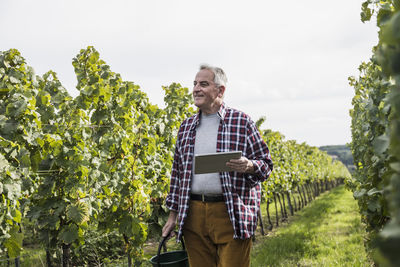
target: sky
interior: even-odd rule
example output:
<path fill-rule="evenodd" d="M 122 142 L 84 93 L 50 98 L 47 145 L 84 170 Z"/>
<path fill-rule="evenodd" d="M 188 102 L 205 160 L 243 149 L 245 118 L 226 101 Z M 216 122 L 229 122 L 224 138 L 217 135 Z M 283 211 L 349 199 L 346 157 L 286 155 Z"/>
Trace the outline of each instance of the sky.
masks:
<path fill-rule="evenodd" d="M 358 67 L 362 61 L 368 61 L 372 54 L 372 47 L 378 43 L 378 30 L 374 21 L 362 23 L 360 19 L 361 5 L 364 0 L 293 0 L 279 1 L 257 0 L 205 0 L 201 1 L 183 0 L 112 0 L 0 0 L 0 52 L 16 47 L 39 76 L 50 70 L 55 71 L 64 86 L 72 96 L 78 95 L 76 78 L 72 65 L 72 60 L 80 50 L 93 45 L 113 71 L 121 74 L 123 79 L 139 85 L 153 103 L 163 107 L 163 86 L 176 82 L 192 90 L 193 81 L 200 65 L 204 63 L 220 67 L 226 72 L 228 79 L 224 100 L 228 106 L 244 111 L 255 121 L 265 115 L 266 121 L 261 128 L 282 132 L 287 140 L 292 139 L 314 146 L 345 144 L 351 142 L 351 120 L 349 112 L 354 91 L 348 82 L 348 76 L 359 76 Z"/>

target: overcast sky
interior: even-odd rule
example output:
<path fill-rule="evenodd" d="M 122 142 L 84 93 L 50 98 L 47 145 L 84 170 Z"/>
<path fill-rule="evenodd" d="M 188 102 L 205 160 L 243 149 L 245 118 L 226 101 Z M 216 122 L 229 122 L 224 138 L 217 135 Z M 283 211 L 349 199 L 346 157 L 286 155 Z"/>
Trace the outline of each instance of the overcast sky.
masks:
<path fill-rule="evenodd" d="M 93 45 L 113 71 L 121 74 L 123 79 L 135 82 L 147 93 L 152 103 L 163 106 L 163 92 L 160 86 L 178 82 L 191 90 L 194 77 L 201 63 L 206 63 L 224 68 L 228 78 L 225 100 L 226 104 L 249 114 L 255 120 L 265 115 L 267 119 L 262 127 L 279 131 L 289 139 L 294 139 L 314 146 L 344 144 L 351 141 L 349 108 L 354 91 L 348 84 L 348 76 L 358 76 L 358 66 L 363 61 L 368 61 L 378 40 L 375 22 L 362 23 L 360 19 L 361 3 L 365 0 L 288 0 L 284 1 L 252 0 L 243 1 L 227 0 L 205 0 L 201 1 L 183 0 L 115 0 L 111 1 L 95 0 L 0 0 L 0 52 L 16 47 L 40 76 L 50 69 L 57 73 L 62 83 L 73 96 L 77 95 L 76 80 L 71 61 L 82 48 Z"/>

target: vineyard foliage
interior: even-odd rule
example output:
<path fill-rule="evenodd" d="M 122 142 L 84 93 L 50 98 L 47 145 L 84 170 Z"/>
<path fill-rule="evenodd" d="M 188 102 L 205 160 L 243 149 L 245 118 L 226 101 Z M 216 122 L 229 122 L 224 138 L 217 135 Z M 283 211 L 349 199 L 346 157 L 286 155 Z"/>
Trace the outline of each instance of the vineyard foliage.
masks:
<path fill-rule="evenodd" d="M 28 218 L 34 225 L 41 243 L 46 248 L 46 252 L 53 257 L 62 251 L 63 263 L 72 260 L 67 256 L 71 253 L 81 253 L 80 264 L 90 264 L 90 260 L 85 258 L 84 248 L 98 242 L 89 238 L 95 236 L 123 246 L 119 250 L 133 260 L 140 261 L 143 256 L 143 246 L 153 230 L 159 233 L 167 212 L 163 204 L 169 188 L 169 178 L 177 130 L 182 120 L 195 112 L 189 90 L 176 83 L 163 87 L 165 108 L 151 104 L 145 93 L 133 82 L 125 81 L 104 62 L 92 46 L 82 50 L 73 60 L 79 95 L 73 99 L 62 85 L 55 72 L 49 71 L 42 76 L 36 75 L 16 49 L 0 52 L 0 193 L 1 197 L 0 216 L 0 254 L 7 253 L 11 259 L 21 253 L 24 234 L 23 218 Z M 273 176 L 262 186 L 266 202 L 275 192 L 290 192 L 303 185 L 342 178 L 350 179 L 347 169 L 338 161 L 333 162 L 327 154 L 313 147 L 290 140 L 286 141 L 281 133 L 263 129 L 262 133 L 270 148 L 275 166 Z"/>
<path fill-rule="evenodd" d="M 354 192 L 354 197 L 358 200 L 361 214 L 369 233 L 369 237 L 366 244 L 371 250 L 376 262 L 384 266 L 400 266 L 400 259 L 398 248 L 400 240 L 400 89 L 400 1 L 396 0 L 379 1 L 375 0 L 367 0 L 362 5 L 361 21 L 369 21 L 372 16 L 376 15 L 379 32 L 379 42 L 373 49 L 373 55 L 370 61 L 359 66 L 360 76 L 350 78 L 350 84 L 355 88 L 355 95 L 352 102 L 353 107 L 350 112 L 352 119 L 352 140 L 351 147 L 355 164 L 357 169 L 353 178 L 348 181 L 348 185 Z"/>
<path fill-rule="evenodd" d="M 340 178 L 347 179 L 351 177 L 349 172 L 342 162 L 338 161 L 332 161 L 332 158 L 325 152 L 320 150 L 316 147 L 309 146 L 305 143 L 300 144 L 293 140 L 284 141 L 284 137 L 281 133 L 269 130 L 262 130 L 261 132 L 270 149 L 271 155 L 273 155 L 274 169 L 269 179 L 263 183 L 263 193 L 265 201 L 272 198 L 274 193 L 289 193 L 296 192 L 300 186 L 306 185 L 317 184 L 321 185 L 324 183 L 333 181 Z"/>

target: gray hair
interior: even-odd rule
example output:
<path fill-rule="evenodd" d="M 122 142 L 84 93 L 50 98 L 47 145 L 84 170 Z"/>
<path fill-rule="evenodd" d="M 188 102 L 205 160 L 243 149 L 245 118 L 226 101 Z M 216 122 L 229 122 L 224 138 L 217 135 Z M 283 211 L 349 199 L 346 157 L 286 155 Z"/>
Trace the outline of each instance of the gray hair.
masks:
<path fill-rule="evenodd" d="M 219 86 L 226 86 L 227 80 L 226 74 L 225 73 L 221 68 L 208 65 L 209 64 L 203 64 L 201 65 L 200 66 L 200 70 L 204 70 L 205 69 L 211 71 L 214 75 L 214 83 L 218 85 Z"/>

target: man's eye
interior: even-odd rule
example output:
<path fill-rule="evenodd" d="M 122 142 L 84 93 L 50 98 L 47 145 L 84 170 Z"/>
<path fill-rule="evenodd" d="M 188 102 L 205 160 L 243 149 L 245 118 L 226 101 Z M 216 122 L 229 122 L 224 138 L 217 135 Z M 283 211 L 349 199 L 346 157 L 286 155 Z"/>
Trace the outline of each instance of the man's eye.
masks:
<path fill-rule="evenodd" d="M 209 85 L 207 82 L 202 82 L 201 81 L 200 86 L 205 87 Z"/>

